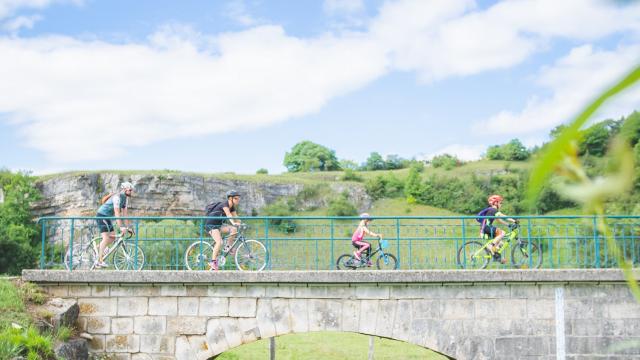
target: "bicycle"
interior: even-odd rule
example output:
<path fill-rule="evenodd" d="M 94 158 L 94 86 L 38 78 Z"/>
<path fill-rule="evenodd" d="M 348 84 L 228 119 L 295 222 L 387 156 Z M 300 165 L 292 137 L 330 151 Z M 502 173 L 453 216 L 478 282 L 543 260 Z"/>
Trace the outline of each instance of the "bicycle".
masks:
<path fill-rule="evenodd" d="M 380 253 L 376 260 L 376 265 L 377 269 L 395 270 L 398 269 L 398 265 L 397 258 L 392 254 L 385 252 L 384 249 L 388 247 L 388 242 L 378 237 L 378 246 L 374 251 L 367 256 L 366 253 L 363 253 L 360 260 L 356 258 L 353 254 L 344 254 L 339 256 L 336 263 L 337 270 L 349 269 L 353 270 L 364 267 L 370 267 L 368 264 L 375 254 Z"/>
<path fill-rule="evenodd" d="M 235 254 L 234 258 L 237 269 L 243 271 L 261 271 L 267 266 L 267 251 L 265 246 L 259 241 L 250 239 L 246 239 L 244 233 L 248 226 L 244 224 L 234 225 L 238 230 L 234 242 L 228 247 L 224 246 L 218 257 L 218 266 L 223 267 L 226 263 L 226 256 L 233 253 L 235 248 Z M 201 240 L 191 244 L 187 249 L 185 253 L 185 264 L 188 270 L 201 270 L 207 267 L 213 251 L 213 246 L 208 242 Z M 230 235 L 228 235 L 222 239 L 222 244 L 227 244 L 227 240 Z"/>
<path fill-rule="evenodd" d="M 115 242 L 105 248 L 103 258 L 105 261 L 113 254 L 112 260 L 114 267 L 118 270 L 141 270 L 145 263 L 144 251 L 136 244 L 132 244 L 127 241 L 134 235 L 130 229 L 124 237 L 122 234 L 116 236 Z M 97 257 L 100 242 L 102 241 L 102 236 L 92 238 L 87 244 L 81 242 L 74 244 L 71 249 L 66 252 L 64 259 L 64 263 L 67 270 L 83 269 L 84 270 L 95 270 Z M 73 261 L 69 261 L 71 256 Z"/>
<path fill-rule="evenodd" d="M 515 268 L 526 268 L 530 266 L 533 268 L 540 268 L 542 261 L 542 252 L 536 244 L 519 238 L 519 223 L 509 224 L 509 231 L 504 235 L 501 247 L 492 255 L 488 247 L 495 239 L 489 238 L 486 234 L 482 236 L 489 241 L 483 244 L 478 241 L 469 241 L 463 244 L 457 251 L 457 258 L 458 266 L 465 268 L 469 268 L 482 269 L 486 268 L 491 260 L 500 262 L 502 259 L 502 254 L 505 253 L 511 242 L 515 240 L 515 244 L 512 248 L 511 253 L 511 265 Z"/>

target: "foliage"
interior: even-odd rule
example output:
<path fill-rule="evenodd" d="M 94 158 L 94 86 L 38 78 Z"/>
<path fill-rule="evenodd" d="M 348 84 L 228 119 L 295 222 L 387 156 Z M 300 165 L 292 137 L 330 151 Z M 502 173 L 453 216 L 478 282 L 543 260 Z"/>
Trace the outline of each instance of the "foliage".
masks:
<path fill-rule="evenodd" d="M 327 216 L 353 216 L 357 215 L 357 210 L 353 204 L 349 200 L 347 194 L 343 194 L 337 198 L 330 201 L 327 212 Z"/>
<path fill-rule="evenodd" d="M 264 207 L 262 211 L 264 216 L 282 217 L 286 217 L 291 216 L 295 210 L 295 203 L 287 199 L 281 199 L 280 201 L 276 202 Z M 286 233 L 290 233 L 294 232 L 297 226 L 293 220 L 276 218 L 277 219 L 270 219 L 268 224 L 275 226 L 283 232 Z"/>
<path fill-rule="evenodd" d="M 448 154 L 441 154 L 443 155 L 438 155 L 434 157 L 431 161 L 432 166 L 436 168 L 442 167 L 446 170 L 450 170 L 458 166 L 462 165 L 462 161 L 457 158 L 456 156 Z"/>
<path fill-rule="evenodd" d="M 34 178 L 24 173 L 12 173 L 7 170 L 0 170 L 0 187 L 4 195 L 4 202 L 0 204 L 0 273 L 19 274 L 23 268 L 33 268 L 37 260 L 38 228 L 32 218 L 31 209 L 31 204 L 40 199 L 40 195 L 34 184 Z"/>
<path fill-rule="evenodd" d="M 357 174 L 354 170 L 350 169 L 345 169 L 344 174 L 339 178 L 343 181 L 355 181 L 359 182 L 363 181 L 363 178 Z"/>
<path fill-rule="evenodd" d="M 494 145 L 489 147 L 486 152 L 485 158 L 491 160 L 499 160 L 522 161 L 528 159 L 530 155 L 530 153 L 524 146 L 519 139 L 512 139 L 511 141 L 505 144 L 501 145 Z"/>
<path fill-rule="evenodd" d="M 613 141 L 610 152 L 612 163 L 606 175 L 593 179 L 588 176 L 576 154 L 578 149 L 576 143 L 580 136 L 580 130 L 587 121 L 608 99 L 613 97 L 640 81 L 640 66 L 636 66 L 629 74 L 601 94 L 592 102 L 547 146 L 545 151 L 538 159 L 533 169 L 529 182 L 527 199 L 531 205 L 539 196 L 544 186 L 552 175 L 551 171 L 555 168 L 564 183 L 562 190 L 563 194 L 583 204 L 585 212 L 594 214 L 597 218 L 598 231 L 606 238 L 607 249 L 622 269 L 626 281 L 636 300 L 640 302 L 640 289 L 632 270 L 632 263 L 626 259 L 623 253 L 617 244 L 604 216 L 606 199 L 624 194 L 634 186 L 634 176 L 638 174 L 634 166 L 634 153 L 631 149 L 629 138 L 633 135 L 633 131 L 625 130 L 625 135 L 619 137 Z M 627 124 L 627 129 L 633 127 Z"/>
<path fill-rule="evenodd" d="M 287 168 L 289 172 L 331 171 L 340 170 L 340 166 L 334 151 L 328 148 L 310 141 L 303 141 L 295 144 L 291 151 L 286 153 L 283 164 Z"/>
<path fill-rule="evenodd" d="M 618 133 L 620 126 L 620 122 L 612 120 L 604 120 L 606 121 L 598 122 L 580 133 L 582 140 L 579 143 L 579 149 L 578 151 L 580 155 L 590 154 L 596 156 L 603 156 L 606 152 L 610 139 Z"/>
<path fill-rule="evenodd" d="M 264 174 L 264 175 L 268 174 L 268 170 L 265 168 L 261 168 L 256 171 L 256 174 Z"/>
<path fill-rule="evenodd" d="M 372 179 L 368 180 L 365 184 L 365 189 L 370 197 L 375 200 L 386 197 L 395 197 L 403 195 L 404 186 L 404 182 L 398 178 L 392 173 L 389 173 L 385 175 L 379 175 Z"/>
<path fill-rule="evenodd" d="M 341 159 L 339 164 L 340 168 L 346 170 L 358 170 L 359 168 L 358 164 L 354 161 L 345 159 Z"/>
<path fill-rule="evenodd" d="M 30 327 L 23 329 L 17 329 L 9 327 L 3 330 L 0 334 L 0 343 L 7 343 L 13 346 L 21 349 L 21 354 L 27 356 L 27 359 L 36 359 L 40 360 L 55 359 L 55 356 L 53 352 L 53 340 L 51 336 L 39 334 L 36 328 Z"/>
<path fill-rule="evenodd" d="M 367 159 L 364 168 L 369 171 L 384 170 L 386 169 L 386 163 L 381 155 L 377 152 L 372 152 L 368 158 Z"/>

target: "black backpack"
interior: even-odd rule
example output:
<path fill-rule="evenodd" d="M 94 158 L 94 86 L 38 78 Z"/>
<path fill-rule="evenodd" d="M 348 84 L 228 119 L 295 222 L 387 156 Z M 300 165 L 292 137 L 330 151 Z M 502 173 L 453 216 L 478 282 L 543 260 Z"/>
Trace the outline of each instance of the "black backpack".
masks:
<path fill-rule="evenodd" d="M 207 215 L 211 214 L 218 205 L 222 203 L 223 202 L 216 202 L 208 204 L 205 208 L 205 212 Z"/>
<path fill-rule="evenodd" d="M 493 207 L 488 207 L 482 210 L 477 214 L 478 218 L 476 218 L 476 221 L 479 223 L 484 223 L 482 222 L 488 218 L 481 218 L 482 216 L 486 216 L 487 212 Z"/>

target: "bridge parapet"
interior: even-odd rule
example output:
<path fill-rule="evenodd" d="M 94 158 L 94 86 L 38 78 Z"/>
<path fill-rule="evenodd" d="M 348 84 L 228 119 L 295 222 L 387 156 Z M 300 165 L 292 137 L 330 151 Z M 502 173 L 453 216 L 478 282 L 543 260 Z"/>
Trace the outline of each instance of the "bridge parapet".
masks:
<path fill-rule="evenodd" d="M 260 339 L 292 333 L 319 331 L 345 331 L 387 337 L 423 346 L 455 358 L 495 359 L 521 357 L 554 358 L 561 353 L 571 356 L 607 356 L 610 344 L 640 338 L 640 306 L 633 299 L 619 270 L 553 270 L 439 271 L 373 271 L 355 272 L 323 271 L 224 272 L 146 271 L 129 272 L 107 271 L 55 271 L 25 270 L 22 278 L 42 285 L 52 295 L 77 299 L 81 309 L 79 327 L 94 335 L 91 351 L 117 353 L 124 359 L 207 359 L 231 348 Z M 638 358 L 640 350 L 630 349 L 617 354 L 620 358 Z"/>

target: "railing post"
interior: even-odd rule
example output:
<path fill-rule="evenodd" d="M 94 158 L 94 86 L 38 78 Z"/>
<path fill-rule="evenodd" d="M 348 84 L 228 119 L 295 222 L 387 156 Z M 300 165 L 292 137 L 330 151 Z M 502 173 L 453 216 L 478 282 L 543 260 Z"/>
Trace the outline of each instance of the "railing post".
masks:
<path fill-rule="evenodd" d="M 203 248 L 204 234 L 204 230 L 205 218 L 201 218 L 200 221 L 200 232 L 199 251 L 199 259 L 202 259 Z M 200 270 L 204 270 L 204 264 L 200 264 Z M 188 257 L 187 260 L 188 261 L 189 261 Z"/>
<path fill-rule="evenodd" d="M 462 245 L 459 244 L 458 238 L 456 238 L 456 248 L 454 252 L 454 257 L 455 257 L 454 261 L 457 263 L 458 262 L 458 258 L 457 253 L 458 249 L 466 243 L 466 223 L 464 218 L 461 218 L 462 226 Z M 462 247 L 463 261 L 461 264 L 456 264 L 459 266 L 463 266 L 461 267 L 466 268 L 466 247 Z"/>
<path fill-rule="evenodd" d="M 527 249 L 529 256 L 529 269 L 531 269 L 532 265 L 531 247 L 532 243 L 532 228 L 531 223 L 532 219 L 529 217 L 527 220 L 527 235 L 528 251 Z M 539 244 L 539 248 L 538 250 L 542 255 L 542 250 L 541 248 L 542 244 Z"/>
<path fill-rule="evenodd" d="M 264 220 L 265 224 L 265 241 L 267 244 L 268 253 L 267 256 L 268 260 L 268 264 L 267 266 L 269 270 L 272 270 L 272 250 L 271 241 L 269 237 L 269 221 L 266 217 Z"/>
<path fill-rule="evenodd" d="M 69 270 L 73 270 L 73 248 L 75 224 L 75 219 L 71 219 L 70 237 L 69 246 L 70 257 L 69 258 L 69 262 L 68 267 L 69 265 Z"/>
<path fill-rule="evenodd" d="M 332 217 L 330 220 L 330 258 L 328 266 L 328 270 L 332 268 L 332 264 L 335 258 L 334 255 L 334 220 Z"/>
<path fill-rule="evenodd" d="M 397 261 L 398 259 L 397 269 L 400 269 L 401 263 L 402 263 L 400 253 L 400 219 L 398 218 L 396 218 L 396 239 L 397 249 L 396 254 L 397 252 Z"/>
<path fill-rule="evenodd" d="M 139 227 L 138 225 L 138 221 L 136 218 L 134 225 L 135 230 L 134 251 L 134 269 L 137 270 L 138 268 L 138 238 L 139 240 L 138 231 Z"/>
<path fill-rule="evenodd" d="M 593 219 L 593 233 L 595 250 L 595 254 L 596 260 L 595 265 L 596 269 L 601 267 L 600 256 L 600 244 L 597 227 L 597 218 L 594 214 Z"/>
<path fill-rule="evenodd" d="M 45 249 L 46 229 L 46 220 L 40 219 L 41 222 L 42 220 L 42 227 L 41 232 L 42 232 L 41 236 L 42 242 L 41 256 L 40 261 L 40 269 L 44 269 L 45 267 Z"/>

